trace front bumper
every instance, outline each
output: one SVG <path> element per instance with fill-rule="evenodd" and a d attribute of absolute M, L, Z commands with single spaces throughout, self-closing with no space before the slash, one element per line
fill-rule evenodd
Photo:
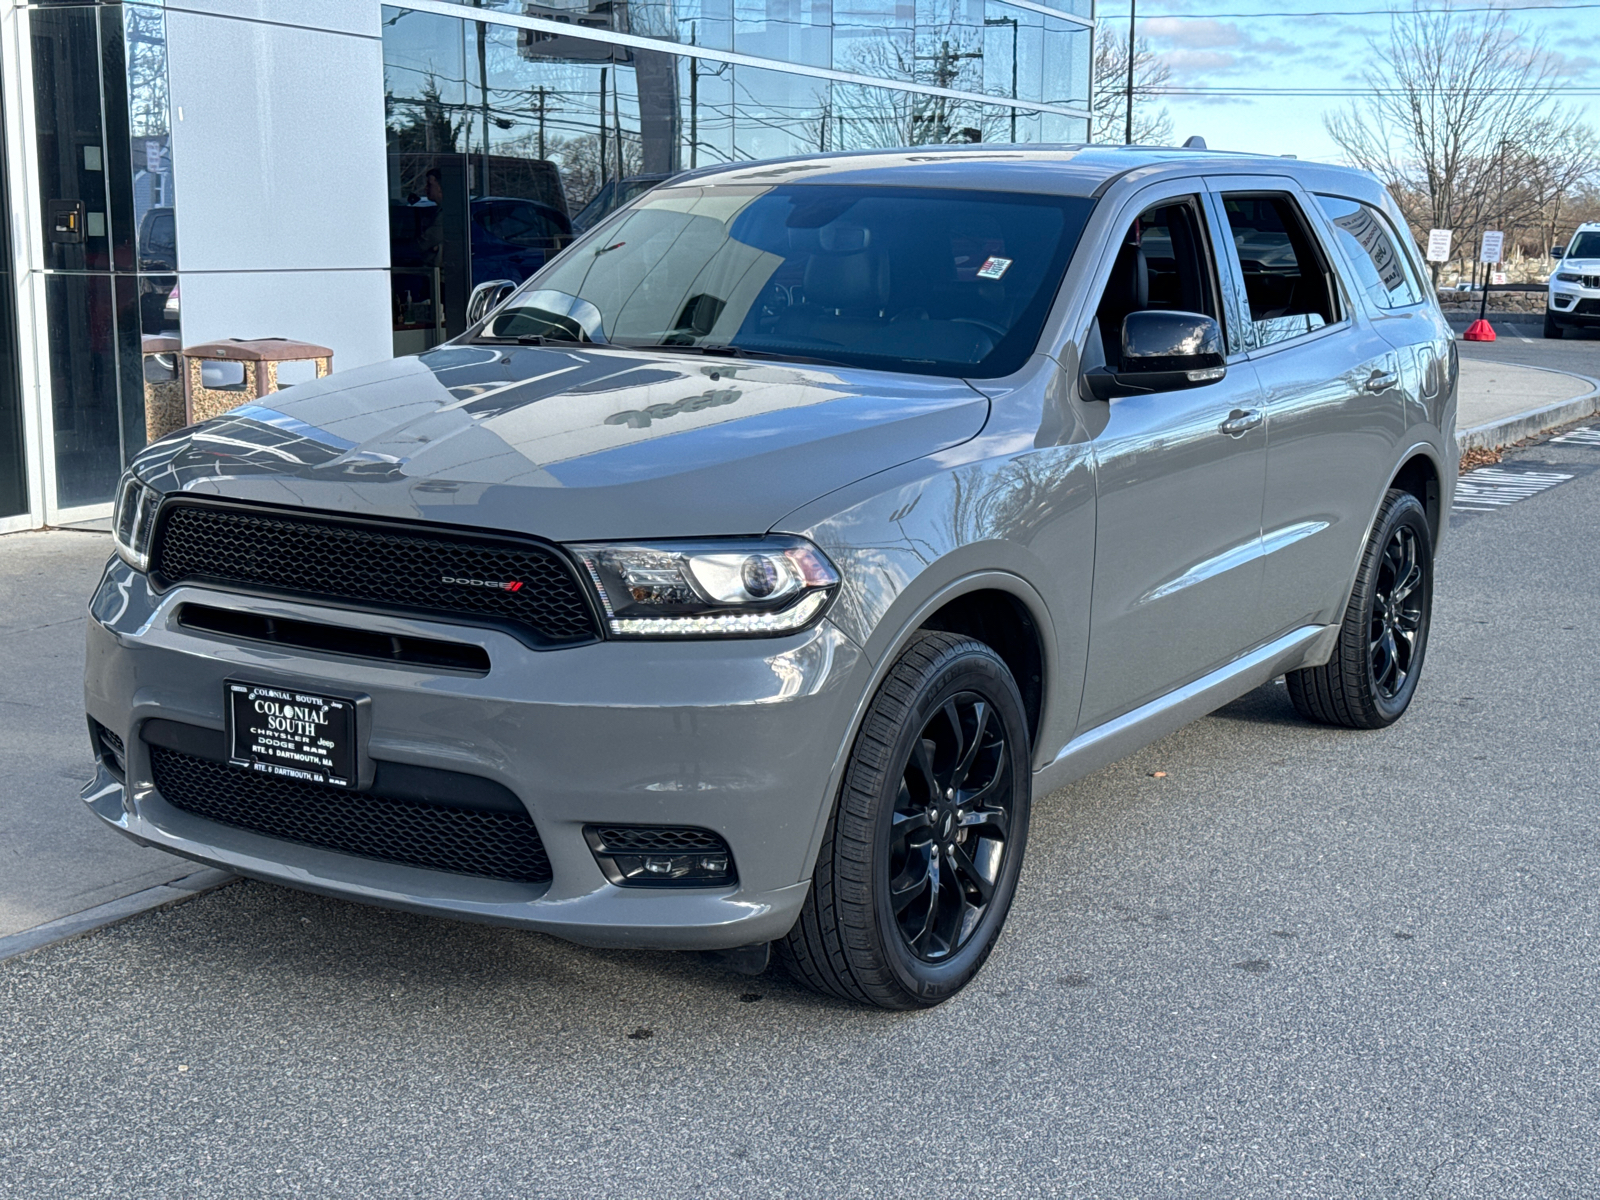
<path fill-rule="evenodd" d="M 871 667 L 855 645 L 828 622 L 787 638 L 680 642 L 610 642 L 540 653 L 497 631 L 183 586 L 157 596 L 142 576 L 113 559 L 92 601 L 87 646 L 86 705 L 89 716 L 124 740 L 126 783 L 103 762 L 83 795 L 95 815 L 134 839 L 192 859 L 301 889 L 424 913 L 526 927 L 590 945 L 712 950 L 770 940 L 786 933 L 798 915 L 859 702 L 870 684 Z M 405 866 L 269 837 L 193 815 L 167 803 L 155 787 L 143 725 L 155 718 L 215 731 L 223 729 L 223 680 L 230 678 L 370 698 L 368 749 L 373 759 L 490 778 L 513 792 L 529 811 L 552 864 L 549 884 L 518 883 Z M 476 676 L 306 652 L 200 633 L 177 623 L 177 607 L 187 602 L 407 636 L 441 638 L 480 645 L 490 657 L 490 673 Z M 584 824 L 690 825 L 715 830 L 732 849 L 738 883 L 719 889 L 622 888 L 607 882 L 582 832 Z"/>
<path fill-rule="evenodd" d="M 1566 328 L 1589 328 L 1600 327 L 1600 289 L 1591 289 L 1576 285 L 1563 283 L 1553 287 L 1547 295 L 1547 314 L 1556 325 Z"/>

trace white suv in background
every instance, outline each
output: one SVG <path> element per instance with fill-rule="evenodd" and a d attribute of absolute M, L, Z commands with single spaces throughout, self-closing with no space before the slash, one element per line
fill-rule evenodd
<path fill-rule="evenodd" d="M 1590 223 L 1579 226 L 1549 281 L 1543 337 L 1560 339 L 1567 328 L 1600 328 L 1600 223 Z"/>

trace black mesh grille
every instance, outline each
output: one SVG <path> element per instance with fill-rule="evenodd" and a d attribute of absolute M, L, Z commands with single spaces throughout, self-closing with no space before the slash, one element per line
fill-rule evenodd
<path fill-rule="evenodd" d="M 594 619 L 570 567 L 555 552 L 537 545 L 380 524 L 183 502 L 166 506 L 156 538 L 152 569 L 164 585 L 193 579 L 362 605 L 465 616 L 520 627 L 545 643 L 572 643 L 597 637 Z M 512 589 L 484 584 L 516 584 Z"/>
<path fill-rule="evenodd" d="M 170 805 L 201 817 L 269 836 L 363 857 L 460 874 L 540 884 L 551 879 L 551 867 L 540 837 L 526 811 L 518 813 L 447 807 L 315 785 L 264 775 L 153 745 L 149 746 L 155 787 Z"/>
<path fill-rule="evenodd" d="M 604 852 L 631 854 L 710 852 L 728 853 L 728 848 L 723 838 L 708 830 L 689 827 L 627 826 L 588 826 L 599 841 Z"/>
<path fill-rule="evenodd" d="M 120 736 L 108 728 L 96 722 L 96 729 L 100 738 L 104 742 L 120 756 L 124 753 L 124 742 Z"/>
<path fill-rule="evenodd" d="M 1600 300 L 1592 299 L 1582 299 L 1571 311 L 1578 314 L 1589 315 L 1600 315 Z"/>

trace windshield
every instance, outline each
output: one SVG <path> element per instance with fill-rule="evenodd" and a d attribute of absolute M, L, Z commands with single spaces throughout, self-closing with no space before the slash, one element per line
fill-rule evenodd
<path fill-rule="evenodd" d="M 1585 231 L 1576 235 L 1565 257 L 1582 259 L 1593 258 L 1600 258 L 1600 232 Z"/>
<path fill-rule="evenodd" d="M 608 222 L 589 240 L 542 271 L 498 312 L 482 333 L 487 337 L 590 341 L 621 346 L 797 359 L 957 377 L 994 377 L 1015 371 L 1034 349 L 1044 319 L 1093 201 L 1088 199 L 936 189 L 795 184 L 775 187 L 663 187 Z"/>

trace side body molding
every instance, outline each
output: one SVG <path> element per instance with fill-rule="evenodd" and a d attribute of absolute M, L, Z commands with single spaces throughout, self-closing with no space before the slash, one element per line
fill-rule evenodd
<path fill-rule="evenodd" d="M 1036 799 L 1124 757 L 1288 671 L 1309 663 L 1325 661 L 1339 633 L 1336 625 L 1307 625 L 1289 632 L 1185 686 L 1073 738 L 1050 763 L 1034 772 L 1033 793 Z"/>

